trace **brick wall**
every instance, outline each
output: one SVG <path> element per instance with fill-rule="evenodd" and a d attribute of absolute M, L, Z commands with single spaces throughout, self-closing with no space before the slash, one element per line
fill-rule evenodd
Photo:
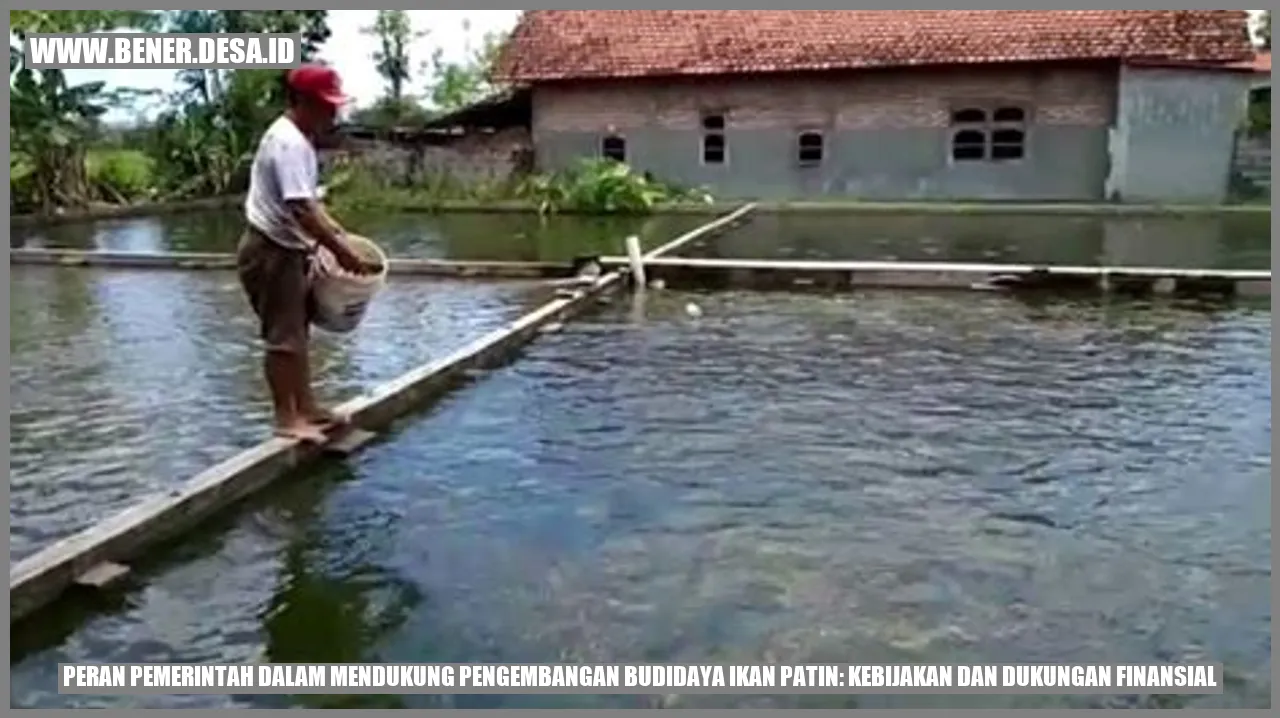
<path fill-rule="evenodd" d="M 503 181 L 519 169 L 520 155 L 532 148 L 528 130 L 518 128 L 490 134 L 476 133 L 444 146 L 427 146 L 371 140 L 351 140 L 343 152 L 325 152 L 322 161 L 326 166 L 341 157 L 356 165 L 375 173 L 389 184 L 402 186 L 418 184 L 445 177 L 463 183 Z"/>
<path fill-rule="evenodd" d="M 1115 112 L 1116 70 L 1108 67 L 1016 67 L 997 69 L 959 68 L 866 72 L 836 76 L 750 77 L 679 81 L 612 81 L 588 84 L 539 86 L 534 93 L 534 135 L 550 132 L 585 132 L 644 127 L 698 131 L 702 112 L 727 109 L 727 121 L 731 129 L 761 129 L 804 126 L 838 130 L 865 130 L 945 127 L 951 110 L 964 101 L 1015 102 L 1030 106 L 1035 124 L 1101 127 L 1110 124 Z"/>

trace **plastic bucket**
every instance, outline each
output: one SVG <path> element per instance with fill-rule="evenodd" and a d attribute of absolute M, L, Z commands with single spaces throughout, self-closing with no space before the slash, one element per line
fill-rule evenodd
<path fill-rule="evenodd" d="M 389 262 L 384 252 L 373 242 L 367 238 L 356 235 L 345 235 L 346 242 L 357 255 L 369 262 L 378 264 L 382 269 L 379 273 L 367 275 L 355 275 L 341 268 L 332 253 L 322 247 L 317 247 L 312 270 L 312 293 L 315 304 L 314 324 L 323 330 L 336 333 L 350 333 L 363 321 L 369 304 L 385 284 Z"/>

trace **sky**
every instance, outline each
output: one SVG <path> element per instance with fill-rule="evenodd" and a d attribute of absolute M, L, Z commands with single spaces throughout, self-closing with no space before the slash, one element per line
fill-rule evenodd
<path fill-rule="evenodd" d="M 442 49 L 446 60 L 460 60 L 466 57 L 469 44 L 477 48 L 485 32 L 511 30 L 521 11 L 493 10 L 419 10 L 407 11 L 415 31 L 429 31 L 428 35 L 415 41 L 410 50 L 410 59 L 416 75 L 411 78 L 411 93 L 422 94 L 427 78 L 416 71 L 420 63 L 428 61 L 437 47 Z M 328 12 L 328 25 L 333 35 L 322 46 L 319 56 L 338 70 L 343 79 L 345 91 L 354 98 L 357 106 L 368 106 L 385 93 L 385 83 L 376 71 L 372 57 L 379 45 L 375 37 L 363 34 L 361 30 L 374 24 L 377 10 L 337 10 Z M 68 82 L 74 84 L 97 81 L 105 81 L 110 89 L 125 87 L 159 90 L 166 93 L 177 89 L 174 70 L 139 70 L 88 69 L 67 71 Z M 132 120 L 138 110 L 147 111 L 147 106 L 134 111 L 114 110 L 105 118 L 109 123 Z M 464 19 L 470 23 L 469 31 L 463 32 Z M 156 103 L 148 103 L 152 109 Z"/>

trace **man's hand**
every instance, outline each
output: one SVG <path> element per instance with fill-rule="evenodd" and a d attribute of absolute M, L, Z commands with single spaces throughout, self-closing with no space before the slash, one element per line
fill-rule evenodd
<path fill-rule="evenodd" d="M 345 233 L 328 214 L 320 203 L 311 200 L 292 202 L 291 207 L 302 228 L 322 246 L 329 250 L 343 270 L 359 275 L 372 273 L 382 270 L 380 266 L 374 265 L 365 261 L 352 250 L 345 240 Z"/>
<path fill-rule="evenodd" d="M 374 269 L 359 256 L 347 245 L 345 241 L 340 240 L 330 249 L 339 265 L 345 270 L 357 275 L 362 274 L 371 273 Z"/>

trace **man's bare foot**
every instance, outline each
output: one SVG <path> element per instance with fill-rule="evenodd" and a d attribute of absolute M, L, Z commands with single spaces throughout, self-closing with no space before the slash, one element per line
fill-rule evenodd
<path fill-rule="evenodd" d="M 307 443 L 322 444 L 328 440 L 323 427 L 306 421 L 298 421 L 285 425 L 278 425 L 275 429 L 275 434 L 280 437 L 292 439 Z"/>
<path fill-rule="evenodd" d="M 349 424 L 349 418 L 336 412 L 320 407 L 303 412 L 303 416 L 311 423 L 326 429 L 339 428 Z"/>

